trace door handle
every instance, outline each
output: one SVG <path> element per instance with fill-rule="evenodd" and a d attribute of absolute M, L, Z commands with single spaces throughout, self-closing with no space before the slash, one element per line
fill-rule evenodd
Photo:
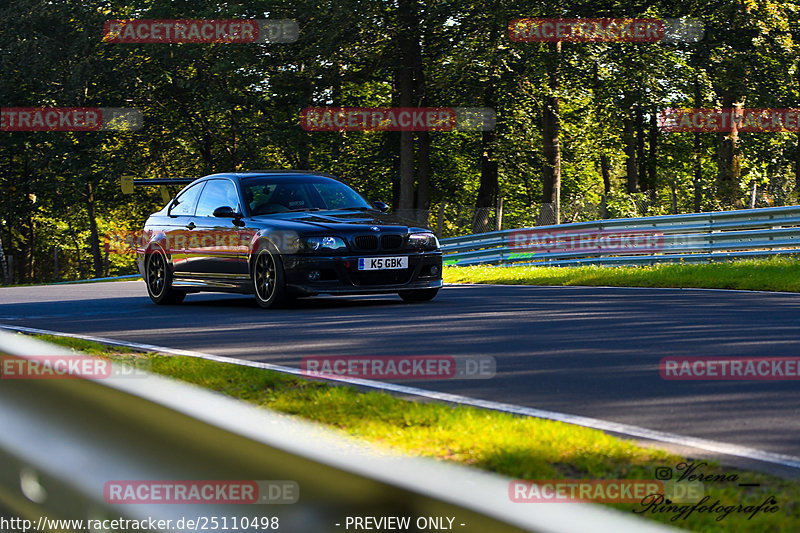
<path fill-rule="evenodd" d="M 185 226 L 186 228 L 190 229 L 190 230 L 195 228 L 196 226 L 194 222 L 191 222 Z"/>

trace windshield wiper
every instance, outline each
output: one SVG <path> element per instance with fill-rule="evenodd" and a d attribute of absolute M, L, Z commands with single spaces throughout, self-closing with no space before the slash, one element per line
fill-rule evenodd
<path fill-rule="evenodd" d="M 344 207 L 346 208 L 341 208 L 338 210 L 349 210 L 368 211 L 372 211 L 376 210 L 376 209 L 368 207 Z"/>

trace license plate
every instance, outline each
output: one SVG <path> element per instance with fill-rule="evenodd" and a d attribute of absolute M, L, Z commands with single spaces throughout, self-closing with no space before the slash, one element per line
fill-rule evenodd
<path fill-rule="evenodd" d="M 408 268 L 408 256 L 403 256 L 401 257 L 389 257 L 367 258 L 359 258 L 358 270 L 376 270 L 399 269 L 403 269 Z"/>

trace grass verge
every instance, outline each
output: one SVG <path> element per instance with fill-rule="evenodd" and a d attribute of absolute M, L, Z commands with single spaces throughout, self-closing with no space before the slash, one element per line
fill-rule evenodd
<path fill-rule="evenodd" d="M 791 257 L 747 260 L 706 264 L 662 264 L 651 266 L 632 266 L 604 267 L 600 266 L 556 267 L 521 266 L 513 267 L 477 266 L 458 267 L 448 266 L 443 270 L 444 281 L 448 283 L 468 283 L 546 285 L 659 287 L 680 287 L 800 292 L 800 260 Z"/>
<path fill-rule="evenodd" d="M 91 354 L 123 362 L 147 358 L 152 372 L 204 387 L 243 401 L 328 425 L 353 437 L 399 450 L 409 454 L 449 461 L 498 473 L 515 479 L 534 480 L 593 480 L 632 479 L 653 480 L 656 468 L 671 467 L 677 477 L 681 473 L 676 467 L 693 460 L 659 450 L 641 447 L 630 441 L 610 436 L 600 431 L 562 423 L 461 406 L 413 402 L 376 392 L 361 392 L 350 387 L 336 386 L 260 369 L 188 357 L 137 353 L 124 348 L 108 347 L 84 340 L 49 336 L 37 336 L 44 340 Z M 698 467 L 695 473 L 722 477 L 726 480 L 704 482 L 705 505 L 709 507 L 718 500 L 717 512 L 681 510 L 694 504 L 675 504 L 679 508 L 657 512 L 640 504 L 610 504 L 616 508 L 692 531 L 709 532 L 795 532 L 800 530 L 800 482 L 763 474 L 722 467 L 712 462 L 693 461 Z M 736 506 L 757 506 L 771 497 L 776 500 L 777 511 L 770 513 L 759 512 L 750 519 L 750 512 L 740 512 Z M 739 487 L 740 482 L 759 486 Z"/>

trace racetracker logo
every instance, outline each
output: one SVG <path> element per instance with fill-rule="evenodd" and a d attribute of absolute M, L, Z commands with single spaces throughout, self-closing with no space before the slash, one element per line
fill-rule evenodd
<path fill-rule="evenodd" d="M 141 129 L 143 122 L 142 112 L 135 108 L 54 107 L 54 108 L 14 107 L 2 107 L 0 111 L 0 131 L 74 131 L 78 132 L 101 131 L 135 131 Z"/>
<path fill-rule="evenodd" d="M 663 250 L 663 233 L 649 230 L 614 231 L 610 230 L 592 231 L 573 231 L 521 230 L 511 232 L 509 236 L 509 247 L 516 249 L 532 250 L 547 253 L 572 252 L 591 252 L 612 253 L 651 252 Z"/>
<path fill-rule="evenodd" d="M 151 235 L 149 231 L 113 232 L 102 236 L 102 241 L 105 248 L 109 253 L 122 254 L 131 254 L 140 251 L 144 253 L 152 253 L 159 249 L 169 253 L 200 251 L 214 253 L 232 253 L 247 252 L 256 232 L 251 230 L 228 231 L 198 230 L 181 230 L 171 231 L 158 241 L 158 247 L 144 248 L 150 241 Z"/>
<path fill-rule="evenodd" d="M 189 43 L 289 43 L 297 41 L 299 34 L 299 26 L 295 21 L 287 19 L 274 20 L 159 20 L 131 19 L 133 20 L 109 20 L 104 24 L 103 41 L 111 43 L 157 43 L 166 44 Z"/>
<path fill-rule="evenodd" d="M 662 482 L 654 480 L 591 480 L 566 479 L 562 480 L 544 480 L 530 481 L 516 480 L 509 483 L 509 497 L 513 502 L 522 503 L 566 503 L 587 502 L 610 503 L 637 503 L 649 496 L 659 494 L 664 494 L 664 486 Z"/>
<path fill-rule="evenodd" d="M 794 357 L 763 357 L 759 358 L 743 357 L 667 357 L 661 359 L 659 367 L 661 378 L 667 380 L 769 380 L 784 381 L 800 379 L 800 358 Z"/>
<path fill-rule="evenodd" d="M 701 22 L 693 19 L 674 19 L 584 18 L 525 18 L 511 20 L 508 27 L 509 39 L 516 42 L 623 42 L 644 43 L 667 42 L 695 42 L 702 39 L 704 30 Z"/>
<path fill-rule="evenodd" d="M 683 109 L 669 108 L 660 112 L 658 118 L 659 125 L 662 130 L 668 132 L 796 132 L 800 131 L 800 109 L 734 108 L 710 109 Z"/>
<path fill-rule="evenodd" d="M 457 108 L 435 107 L 405 108 L 357 108 L 335 107 L 310 107 L 302 110 L 300 116 L 301 126 L 304 130 L 317 132 L 326 131 L 475 131 L 488 131 L 494 129 L 496 121 L 495 111 L 488 108 Z"/>
<path fill-rule="evenodd" d="M 309 377 L 332 378 L 351 378 L 381 380 L 472 379 L 486 379 L 494 377 L 496 370 L 496 360 L 490 356 L 463 356 L 459 357 L 445 356 L 314 356 L 302 358 L 301 365 L 303 375 Z"/>
<path fill-rule="evenodd" d="M 66 355 L 18 357 L 5 355 L 0 357 L 0 379 L 10 380 L 15 379 L 105 379 L 111 377 L 146 377 L 151 365 L 148 359 L 135 360 L 132 364 L 118 365 L 112 365 L 111 361 L 99 358 L 77 355 Z"/>
<path fill-rule="evenodd" d="M 299 486 L 295 481 L 285 480 L 232 481 L 228 480 L 189 481 L 177 480 L 150 480 L 146 481 L 126 480 L 124 481 L 109 481 L 104 486 L 104 500 L 110 504 L 292 504 L 297 502 L 299 497 Z"/>

